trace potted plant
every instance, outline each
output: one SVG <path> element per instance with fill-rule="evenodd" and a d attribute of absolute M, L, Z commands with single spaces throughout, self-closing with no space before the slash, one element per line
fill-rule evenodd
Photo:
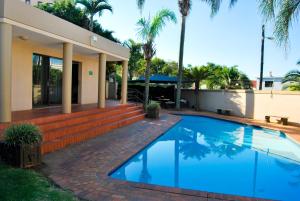
<path fill-rule="evenodd" d="M 148 118 L 152 118 L 155 119 L 159 118 L 160 106 L 158 103 L 152 103 L 148 105 L 146 109 L 147 110 L 146 113 Z"/>
<path fill-rule="evenodd" d="M 27 168 L 35 166 L 41 164 L 41 148 L 42 136 L 40 131 L 38 127 L 32 124 L 14 124 L 7 128 L 4 132 L 4 142 L 1 143 L 0 148 L 0 152 L 2 159 L 12 166 L 23 168 Z"/>

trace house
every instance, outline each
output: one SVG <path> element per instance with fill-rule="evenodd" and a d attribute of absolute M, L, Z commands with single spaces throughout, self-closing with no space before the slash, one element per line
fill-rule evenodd
<path fill-rule="evenodd" d="M 29 5 L 19 0 L 0 0 L 0 122 L 11 122 L 13 111 L 31 110 L 35 108 L 57 105 L 62 105 L 62 113 L 72 113 L 72 104 L 86 104 L 97 103 L 99 108 L 105 108 L 106 76 L 106 62 L 111 61 L 116 61 L 122 63 L 123 72 L 122 87 L 122 93 L 121 104 L 127 104 L 127 81 L 129 53 L 129 49 L 64 20 Z M 35 4 L 37 1 L 32 0 L 29 2 Z"/>
<path fill-rule="evenodd" d="M 283 77 L 275 77 L 272 76 L 268 77 L 264 77 L 263 79 L 262 90 L 282 90 L 282 85 L 283 87 L 282 83 Z M 259 86 L 260 78 L 257 78 L 257 85 L 256 89 L 259 89 Z"/>

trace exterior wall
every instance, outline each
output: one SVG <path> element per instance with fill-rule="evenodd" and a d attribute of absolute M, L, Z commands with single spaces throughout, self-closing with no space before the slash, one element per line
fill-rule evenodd
<path fill-rule="evenodd" d="M 38 44 L 27 41 L 25 41 L 15 38 L 13 41 L 13 45 L 12 66 L 13 70 L 12 75 L 12 110 L 15 111 L 32 109 L 32 57 L 33 53 L 35 53 L 54 57 L 61 58 L 63 57 L 62 49 L 53 49 L 42 46 Z M 81 63 L 82 72 L 79 72 L 80 76 L 79 80 L 79 93 L 80 91 L 79 103 L 84 104 L 97 103 L 98 99 L 98 59 L 97 55 L 92 56 L 80 55 L 73 55 L 73 60 Z M 93 71 L 93 75 L 89 75 L 89 71 Z"/>
<path fill-rule="evenodd" d="M 30 0 L 30 5 L 36 5 L 40 2 L 47 3 L 52 3 L 55 1 L 53 0 Z M 27 1 L 25 0 L 20 0 L 25 3 Z"/>
<path fill-rule="evenodd" d="M 54 38 L 61 41 L 65 42 L 69 42 L 75 45 L 86 48 L 94 50 L 100 53 L 104 53 L 113 57 L 120 61 L 129 59 L 130 52 L 129 49 L 121 45 L 111 41 L 105 38 L 64 20 L 39 9 L 25 4 L 18 0 L 0 0 L 0 18 L 9 19 L 9 23 L 12 23 L 13 25 L 20 26 L 31 31 Z M 96 38 L 95 42 L 92 38 Z"/>
<path fill-rule="evenodd" d="M 300 123 L 300 92 L 274 91 L 256 91 L 234 90 L 227 91 L 223 90 L 200 90 L 200 109 L 204 111 L 216 112 L 216 108 L 227 109 L 232 110 L 233 115 L 250 118 L 261 120 L 265 120 L 264 119 L 266 115 L 270 115 L 287 116 L 291 122 Z M 191 107 L 195 105 L 195 96 L 193 90 L 182 90 L 182 97 L 189 101 Z"/>

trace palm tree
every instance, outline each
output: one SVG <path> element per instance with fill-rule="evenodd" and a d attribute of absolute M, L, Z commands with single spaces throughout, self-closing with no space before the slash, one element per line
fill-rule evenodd
<path fill-rule="evenodd" d="M 279 44 L 286 44 L 288 41 L 289 33 L 289 29 L 292 25 L 294 20 L 297 20 L 299 16 L 300 2 L 300 0 L 260 0 L 260 7 L 263 15 L 265 16 L 267 20 L 271 20 L 275 18 L 275 29 L 274 34 Z"/>
<path fill-rule="evenodd" d="M 300 71 L 298 70 L 293 70 L 289 72 L 285 75 L 285 76 L 282 82 L 282 83 L 286 85 L 284 85 L 284 89 L 288 89 L 292 91 L 299 91 L 300 89 Z"/>
<path fill-rule="evenodd" d="M 89 30 L 92 31 L 93 31 L 93 24 L 94 24 L 93 20 L 94 16 L 98 13 L 100 17 L 101 16 L 104 10 L 108 10 L 112 12 L 113 11 L 112 7 L 108 2 L 108 0 L 77 0 L 76 3 L 76 4 L 80 4 L 84 6 L 85 8 L 85 12 L 88 16 L 89 15 L 90 20 L 89 23 Z"/>
<path fill-rule="evenodd" d="M 155 40 L 165 26 L 168 21 L 176 23 L 177 21 L 175 13 L 167 9 L 160 10 L 151 20 L 150 16 L 148 19 L 144 18 L 140 19 L 137 24 L 138 28 L 138 34 L 141 39 L 142 39 L 143 43 L 142 48 L 143 48 L 144 58 L 146 60 L 145 81 L 145 100 L 144 104 L 145 110 L 149 100 L 149 92 L 150 72 L 151 60 L 156 53 L 155 44 Z"/>
<path fill-rule="evenodd" d="M 183 66 L 184 42 L 185 44 L 186 19 L 189 14 L 191 10 L 192 2 L 192 0 L 178 0 L 178 4 L 182 19 L 181 30 L 180 44 L 179 59 L 178 81 L 177 85 L 176 104 L 176 109 L 180 109 L 181 88 L 182 84 Z M 204 2 L 210 5 L 211 7 L 211 15 L 214 16 L 218 11 L 220 7 L 222 0 L 202 0 L 202 2 Z M 146 0 L 137 0 L 138 8 L 142 9 L 144 5 Z M 229 0 L 230 2 L 230 6 L 232 6 L 238 1 L 236 0 Z"/>
<path fill-rule="evenodd" d="M 208 79 L 211 75 L 211 71 L 209 67 L 205 66 L 200 66 L 202 67 L 197 67 L 191 68 L 185 71 L 185 76 L 186 78 L 195 82 L 195 108 L 198 112 L 200 110 L 199 97 L 199 90 L 201 81 Z"/>
<path fill-rule="evenodd" d="M 297 63 L 297 65 L 300 65 L 300 59 Z"/>

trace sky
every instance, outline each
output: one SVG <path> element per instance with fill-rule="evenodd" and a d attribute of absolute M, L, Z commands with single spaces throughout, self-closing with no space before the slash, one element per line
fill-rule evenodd
<path fill-rule="evenodd" d="M 240 0 L 234 8 L 229 9 L 225 0 L 218 14 L 214 17 L 210 17 L 210 9 L 208 5 L 199 0 L 194 0 L 192 6 L 192 10 L 187 20 L 186 31 L 186 37 L 184 57 L 184 65 L 204 65 L 209 62 L 229 66 L 238 65 L 239 70 L 247 74 L 251 79 L 255 79 L 259 76 L 260 62 L 261 36 L 261 27 L 264 22 L 258 9 L 257 1 L 253 0 Z M 98 19 L 104 28 L 115 31 L 114 36 L 123 41 L 131 38 L 139 42 L 139 39 L 136 34 L 137 30 L 136 23 L 142 16 L 146 17 L 155 15 L 160 9 L 167 8 L 172 10 L 176 13 L 178 20 L 178 24 L 168 24 L 156 40 L 157 56 L 168 61 L 178 61 L 181 22 L 177 4 L 178 0 L 147 0 L 142 14 L 136 6 L 136 0 L 109 0 L 114 10 L 113 14 L 106 12 Z M 300 23 L 295 22 L 290 32 L 290 41 L 288 49 L 278 46 L 275 41 L 266 40 L 265 47 L 265 66 L 264 75 L 269 76 L 271 71 L 273 76 L 284 76 L 289 70 L 300 69 L 296 64 L 300 57 Z M 266 36 L 272 36 L 274 26 L 272 22 L 266 24 Z"/>

